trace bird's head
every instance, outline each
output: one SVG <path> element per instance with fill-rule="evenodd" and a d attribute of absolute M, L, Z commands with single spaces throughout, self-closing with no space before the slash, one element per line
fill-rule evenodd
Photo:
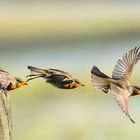
<path fill-rule="evenodd" d="M 74 80 L 74 84 L 76 88 L 80 86 L 86 86 L 79 81 L 80 80 L 75 79 Z"/>
<path fill-rule="evenodd" d="M 23 80 L 19 78 L 16 78 L 17 83 L 16 84 L 17 89 L 18 88 L 24 85 L 27 85 L 27 83 Z"/>
<path fill-rule="evenodd" d="M 133 86 L 133 91 L 132 96 L 140 94 L 140 87 L 136 86 Z"/>

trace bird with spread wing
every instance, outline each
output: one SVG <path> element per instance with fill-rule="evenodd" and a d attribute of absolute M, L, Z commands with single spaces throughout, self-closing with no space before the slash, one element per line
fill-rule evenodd
<path fill-rule="evenodd" d="M 112 74 L 112 78 L 106 75 L 102 72 L 95 66 L 94 65 L 91 71 L 91 76 L 94 88 L 100 89 L 107 94 L 108 90 L 111 90 L 112 95 L 116 102 L 117 102 L 121 109 L 130 120 L 134 123 L 136 122 L 130 117 L 128 109 L 128 100 L 130 96 L 140 95 L 140 87 L 131 85 L 130 82 L 131 75 L 134 67 L 137 62 L 139 61 L 140 57 L 140 46 L 134 48 L 127 53 L 123 55 L 121 59 L 118 60 L 115 66 Z"/>
<path fill-rule="evenodd" d="M 4 93 L 5 93 L 6 96 L 7 92 L 18 88 L 24 85 L 27 85 L 27 83 L 23 80 L 19 78 L 13 76 L 9 73 L 1 68 L 0 69 L 0 90 Z"/>
<path fill-rule="evenodd" d="M 47 80 L 46 81 L 46 82 L 51 84 L 56 87 L 62 89 L 72 89 L 76 88 L 80 86 L 84 86 L 84 84 L 82 84 L 79 80 L 72 77 L 73 76 L 68 73 L 64 71 L 56 69 L 45 69 L 37 68 L 32 66 L 28 66 L 28 69 L 33 73 L 27 76 L 28 77 L 30 78 L 27 81 L 27 82 L 33 79 L 35 79 L 41 77 Z"/>

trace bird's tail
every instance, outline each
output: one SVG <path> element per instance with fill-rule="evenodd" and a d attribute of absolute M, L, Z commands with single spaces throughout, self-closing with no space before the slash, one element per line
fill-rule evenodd
<path fill-rule="evenodd" d="M 31 80 L 35 79 L 46 76 L 46 74 L 48 71 L 49 70 L 37 68 L 32 66 L 28 66 L 28 68 L 32 73 L 26 76 L 26 78 L 28 78 L 26 81 L 26 83 L 30 81 Z"/>
<path fill-rule="evenodd" d="M 28 69 L 32 72 L 34 72 L 40 74 L 44 74 L 48 71 L 45 69 L 37 68 L 32 66 L 28 66 Z"/>
<path fill-rule="evenodd" d="M 106 75 L 99 70 L 96 66 L 93 66 L 92 70 L 91 71 L 91 76 L 93 84 L 94 87 L 98 89 L 102 89 L 104 91 L 105 89 L 105 91 L 109 89 L 110 88 L 111 78 Z"/>

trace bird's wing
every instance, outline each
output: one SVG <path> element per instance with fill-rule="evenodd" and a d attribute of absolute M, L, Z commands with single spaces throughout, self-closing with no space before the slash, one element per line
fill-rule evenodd
<path fill-rule="evenodd" d="M 59 83 L 68 84 L 72 82 L 72 80 L 71 80 L 65 76 L 63 75 L 50 75 L 52 76 L 48 77 L 46 82 L 53 83 Z"/>
<path fill-rule="evenodd" d="M 68 73 L 64 71 L 56 69 L 42 69 L 31 66 L 28 66 L 28 69 L 30 69 L 32 73 L 33 72 L 43 74 L 44 74 L 48 77 L 52 76 L 53 75 L 61 75 L 59 76 L 63 75 L 68 78 L 71 79 L 72 79 L 72 75 L 71 75 Z"/>
<path fill-rule="evenodd" d="M 13 83 L 17 82 L 16 81 L 15 77 L 11 75 L 8 73 L 7 73 L 0 71 L 0 89 L 5 88 L 12 82 Z"/>
<path fill-rule="evenodd" d="M 0 72 L 4 72 L 9 74 L 10 73 L 4 70 L 4 69 L 0 67 Z"/>
<path fill-rule="evenodd" d="M 38 73 L 41 74 L 45 74 L 49 71 L 47 69 L 43 69 L 32 66 L 28 66 L 27 68 L 32 72 Z"/>
<path fill-rule="evenodd" d="M 112 78 L 115 79 L 119 79 L 130 80 L 131 75 L 134 67 L 136 63 L 137 63 L 140 58 L 140 51 L 139 53 L 140 45 L 139 47 L 135 47 L 135 48 L 131 50 L 127 53 L 122 56 L 122 57 L 123 58 L 118 60 L 116 65 L 115 66 L 112 74 Z"/>
<path fill-rule="evenodd" d="M 61 70 L 55 69 L 48 69 L 53 72 L 54 75 L 63 75 L 69 79 L 73 79 L 72 75 L 67 72 Z"/>
<path fill-rule="evenodd" d="M 134 121 L 130 116 L 128 110 L 128 99 L 130 94 L 129 91 L 123 89 L 113 84 L 110 84 L 112 95 L 115 100 L 118 104 L 123 112 L 124 114 L 125 112 L 125 115 L 132 121 L 130 122 L 136 123 Z"/>
<path fill-rule="evenodd" d="M 11 74 L 0 67 L 0 83 L 7 84 L 11 83 L 9 82 L 15 83 L 16 82 L 16 78 Z"/>

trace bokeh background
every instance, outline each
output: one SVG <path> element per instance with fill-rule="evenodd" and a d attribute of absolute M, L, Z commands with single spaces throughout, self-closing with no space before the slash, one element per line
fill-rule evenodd
<path fill-rule="evenodd" d="M 25 76 L 29 74 L 29 70 L 26 69 L 27 65 L 31 65 L 44 68 L 56 68 L 68 71 L 74 76 L 82 81 L 86 86 L 71 90 L 62 90 L 45 83 L 43 79 L 37 79 L 29 83 L 29 85 L 10 92 L 13 112 L 14 128 L 14 140 L 100 140 L 126 140 L 139 139 L 140 135 L 140 96 L 130 98 L 129 103 L 129 109 L 132 117 L 136 122 L 135 126 L 126 118 L 112 98 L 110 93 L 106 94 L 96 90 L 92 86 L 90 75 L 90 71 L 93 65 L 96 65 L 105 73 L 110 76 L 116 61 L 126 52 L 132 48 L 140 44 L 140 2 L 135 0 L 124 1 L 118 0 L 119 1 L 109 0 L 104 1 L 98 0 L 89 1 L 71 0 L 46 0 L 34 1 L 28 0 L 20 1 L 8 0 L 6 1 L 0 1 L 0 66 L 18 77 L 25 78 Z M 140 78 L 139 73 L 140 69 L 140 65 L 137 66 L 133 73 L 132 83 L 138 85 L 140 84 Z"/>

